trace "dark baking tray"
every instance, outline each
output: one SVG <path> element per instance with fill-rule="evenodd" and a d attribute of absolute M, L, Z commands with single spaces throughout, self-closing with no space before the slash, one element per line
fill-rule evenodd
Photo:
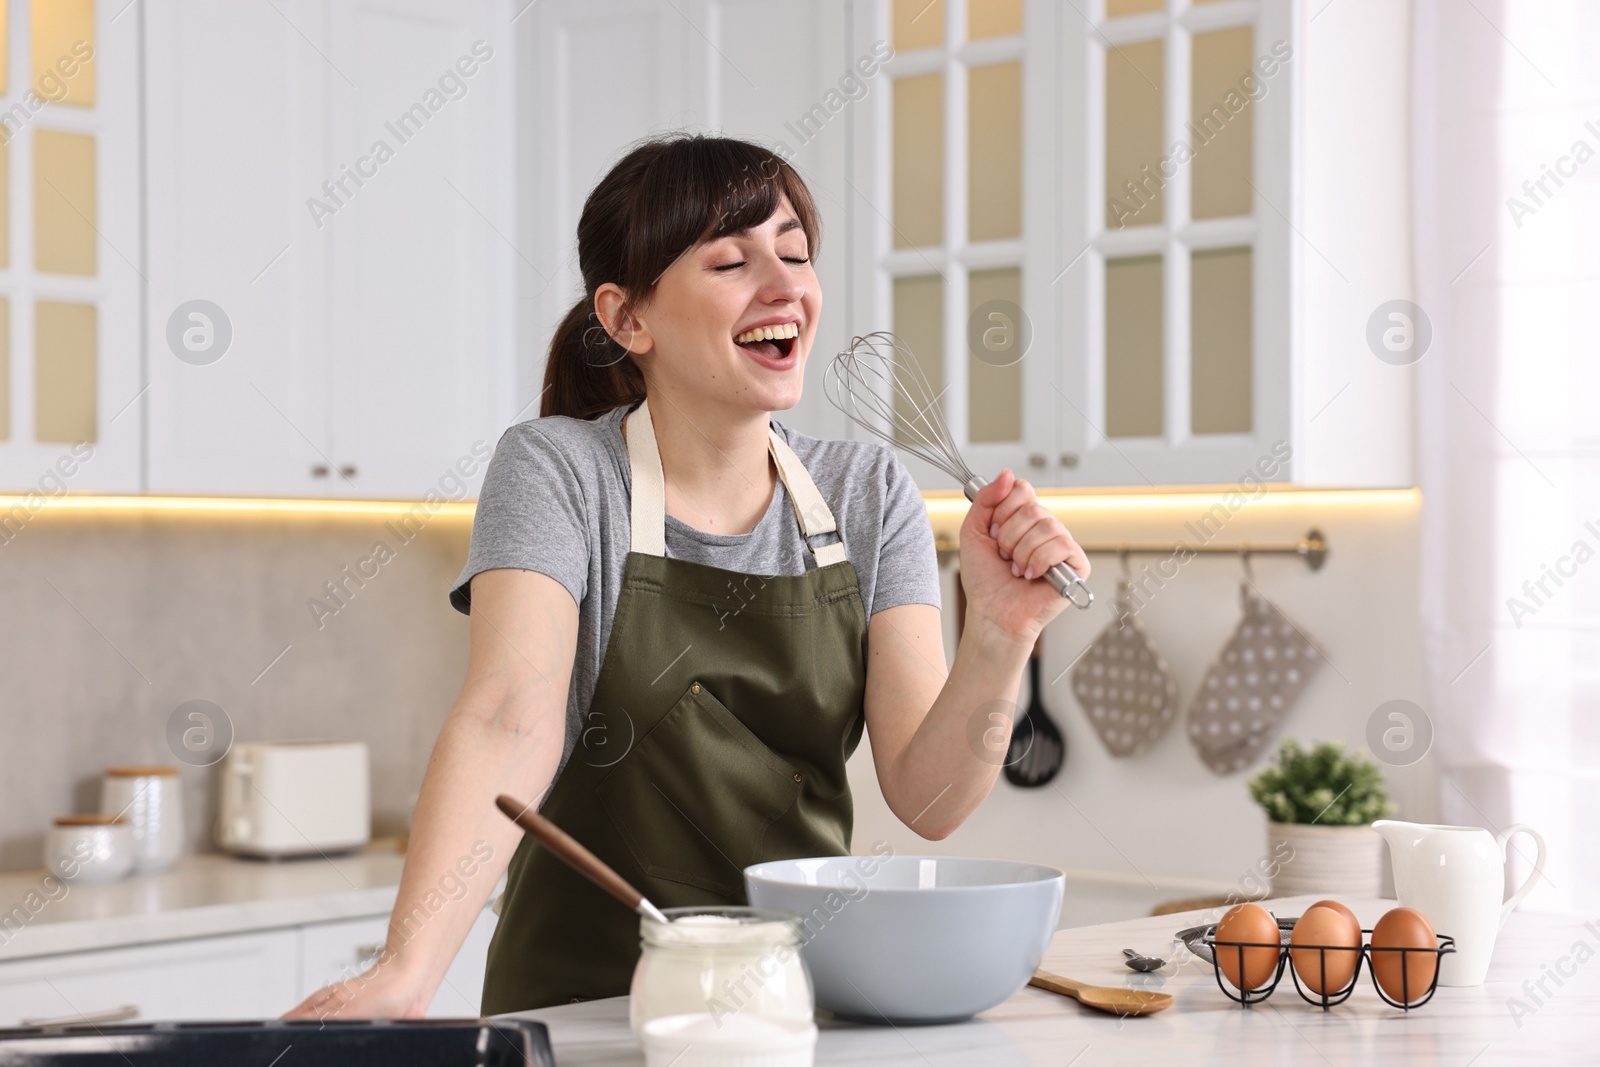
<path fill-rule="evenodd" d="M 191 1065 L 250 1065 L 254 1067 L 321 1067 L 325 1064 L 367 1067 L 555 1067 L 545 1024 L 522 1020 L 425 1020 L 164 1022 L 93 1025 L 84 1024 L 0 1029 L 0 1066 L 49 1064 L 55 1067 L 102 1067 L 113 1064 L 135 1067 L 187 1067 Z"/>

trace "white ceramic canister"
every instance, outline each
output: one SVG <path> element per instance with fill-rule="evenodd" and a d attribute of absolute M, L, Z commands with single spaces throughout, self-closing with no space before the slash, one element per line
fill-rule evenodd
<path fill-rule="evenodd" d="M 112 814 L 91 814 L 57 817 L 45 837 L 43 865 L 52 874 L 76 885 L 111 881 L 125 876 L 133 867 L 134 851 L 130 824 L 122 817 Z"/>
<path fill-rule="evenodd" d="M 181 784 L 177 768 L 166 766 L 126 765 L 108 767 L 102 780 L 101 808 L 103 812 L 123 815 L 132 831 L 135 870 L 154 871 L 170 868 L 182 852 L 184 839 Z"/>
<path fill-rule="evenodd" d="M 802 929 L 799 916 L 790 911 L 747 907 L 666 908 L 667 924 L 643 917 L 640 922 L 642 951 L 630 988 L 630 1024 L 650 1063 L 676 1062 L 676 1067 L 811 1067 L 816 1038 L 812 983 L 800 951 Z"/>

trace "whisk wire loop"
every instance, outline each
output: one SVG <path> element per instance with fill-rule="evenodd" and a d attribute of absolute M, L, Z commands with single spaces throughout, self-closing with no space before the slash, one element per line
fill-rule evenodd
<path fill-rule="evenodd" d="M 886 330 L 855 337 L 849 347 L 831 362 L 824 377 L 825 392 L 832 404 L 859 426 L 883 440 L 914 455 L 958 481 L 970 500 L 988 482 L 975 474 L 965 462 L 938 405 L 944 391 L 935 392 L 914 352 L 901 338 Z M 1080 575 L 1062 562 L 1045 574 L 1053 586 L 1079 609 L 1090 607 L 1094 597 Z"/>

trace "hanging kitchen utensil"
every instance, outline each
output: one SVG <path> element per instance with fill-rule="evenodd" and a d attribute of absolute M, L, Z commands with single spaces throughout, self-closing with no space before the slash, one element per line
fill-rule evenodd
<path fill-rule="evenodd" d="M 1188 710 L 1188 735 L 1207 766 L 1220 775 L 1235 773 L 1246 769 L 1274 739 L 1284 716 L 1320 665 L 1322 658 L 1311 641 L 1254 587 L 1246 550 L 1241 553 L 1246 577 L 1241 584 L 1242 620 L 1207 672 Z"/>
<path fill-rule="evenodd" d="M 959 481 L 970 502 L 988 481 L 974 474 L 963 459 L 947 427 L 936 394 L 923 373 L 914 352 L 900 338 L 886 331 L 855 337 L 850 346 L 830 363 L 824 385 L 829 400 L 853 422 L 880 438 L 915 455 Z M 1044 574 L 1054 588 L 1081 610 L 1090 607 L 1094 598 L 1081 576 L 1062 562 Z"/>
<path fill-rule="evenodd" d="M 1075 696 L 1107 750 L 1115 757 L 1135 756 L 1149 747 L 1170 727 L 1178 712 L 1176 683 L 1164 658 L 1157 652 L 1134 616 L 1127 554 L 1121 556 L 1123 575 L 1118 584 L 1114 621 L 1091 644 L 1072 671 L 1072 687 Z"/>
<path fill-rule="evenodd" d="M 1049 783 L 1061 770 L 1066 755 L 1066 740 L 1043 706 L 1041 693 L 1042 632 L 1029 656 L 1028 667 L 1030 698 L 1024 714 L 1017 719 L 1013 727 L 1003 772 L 1009 783 L 1024 788 L 1037 788 Z"/>

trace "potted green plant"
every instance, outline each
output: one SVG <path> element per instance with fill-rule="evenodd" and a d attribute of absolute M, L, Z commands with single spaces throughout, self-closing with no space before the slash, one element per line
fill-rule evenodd
<path fill-rule="evenodd" d="M 1296 739 L 1283 739 L 1275 760 L 1248 782 L 1251 795 L 1268 816 L 1269 852 L 1279 865 L 1272 879 L 1273 896 L 1320 893 L 1375 897 L 1380 891 L 1383 855 L 1381 838 L 1370 824 L 1394 813 L 1378 765 L 1358 753 L 1348 752 L 1342 744 L 1327 741 L 1304 748 Z"/>

